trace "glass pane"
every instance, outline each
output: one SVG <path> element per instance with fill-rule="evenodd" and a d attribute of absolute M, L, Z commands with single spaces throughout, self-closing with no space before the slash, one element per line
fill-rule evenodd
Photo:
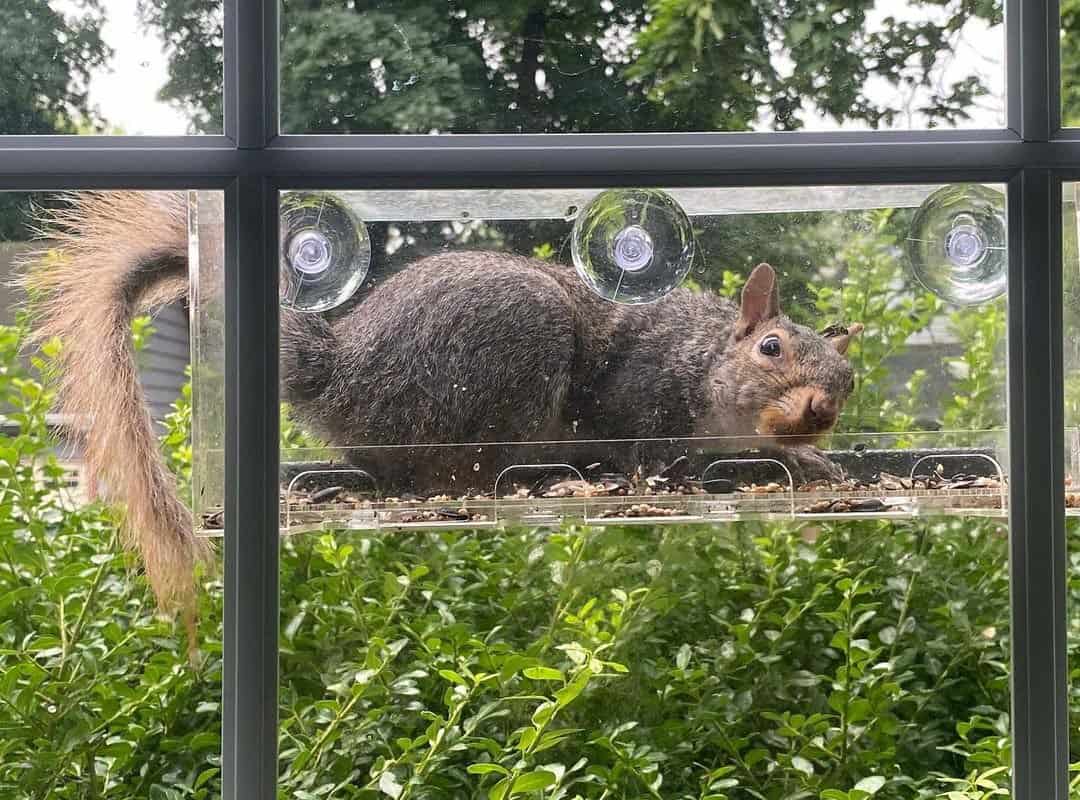
<path fill-rule="evenodd" d="M 1077 127 L 1080 123 L 1080 56 L 1077 52 L 1077 43 L 1080 38 L 1080 6 L 1073 0 L 1065 0 L 1061 2 L 1060 35 L 1061 106 L 1062 127 Z"/>
<path fill-rule="evenodd" d="M 205 798 L 220 796 L 222 607 L 221 562 L 206 538 L 193 539 L 190 512 L 190 399 L 185 371 L 190 360 L 188 315 L 182 299 L 186 268 L 188 225 L 186 204 L 165 202 L 160 195 L 130 192 L 111 195 L 75 192 L 60 196 L 1 194 L 0 264 L 6 288 L 17 275 L 34 275 L 30 307 L 37 315 L 28 317 L 23 292 L 8 288 L 0 298 L 0 728 L 0 797 Z M 120 255 L 140 232 L 164 247 L 148 262 L 131 261 Z M 195 581 L 183 557 L 170 558 L 180 543 L 206 557 Z M 151 583 L 166 607 L 186 609 L 175 620 L 162 615 Z M 30 226 L 45 224 L 48 237 L 30 242 Z M 167 282 L 140 281 L 140 265 Z M 127 506 L 126 522 L 116 504 Z"/>
<path fill-rule="evenodd" d="M 856 2 L 717 3 L 710 0 L 633 0 L 513 2 L 282 0 L 281 91 L 282 130 L 287 133 L 414 133 L 814 130 L 875 128 L 1004 127 L 1004 43 L 1001 0 L 975 3 L 867 0 Z"/>
<path fill-rule="evenodd" d="M 222 132 L 222 1 L 214 0 L 5 0 L 0 6 L 0 134 L 126 134 L 173 135 Z"/>
<path fill-rule="evenodd" d="M 832 797 L 834 792 L 945 795 L 977 779 L 1007 791 L 1009 768 L 1008 538 L 1006 517 L 1004 192 L 1002 186 L 912 186 L 685 189 L 292 192 L 282 195 L 283 354 L 280 780 L 288 795 L 436 798 L 547 794 L 566 797 Z M 220 525 L 220 489 L 211 466 L 196 491 L 205 527 Z M 198 391 L 215 392 L 216 348 L 200 354 Z M 214 303 L 201 294 L 195 314 L 216 330 Z M 193 454 L 211 465 L 218 458 L 212 432 Z M 200 285 L 215 286 L 220 264 L 200 264 Z"/>
<path fill-rule="evenodd" d="M 1076 681 L 1080 668 L 1080 562 L 1080 492 L 1077 488 L 1080 477 L 1080 348 L 1076 342 L 1080 331 L 1080 201 L 1080 184 L 1068 183 L 1064 185 L 1063 208 L 1063 269 L 1064 303 L 1063 312 L 1065 387 L 1066 512 L 1068 603 L 1068 620 L 1067 641 L 1070 682 L 1070 735 L 1071 761 L 1080 761 L 1080 738 L 1075 732 L 1080 716 L 1080 686 Z"/>

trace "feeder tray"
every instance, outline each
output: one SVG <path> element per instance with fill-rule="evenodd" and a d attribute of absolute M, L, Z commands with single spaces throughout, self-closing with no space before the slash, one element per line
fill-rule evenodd
<path fill-rule="evenodd" d="M 281 533 L 297 533 L 325 529 L 379 530 L 476 529 L 511 524 L 555 527 L 567 521 L 596 525 L 639 525 L 711 523 L 749 519 L 828 519 L 907 518 L 938 515 L 1004 517 L 1007 512 L 1007 486 L 992 449 L 945 448 L 912 450 L 873 449 L 832 451 L 825 454 L 846 471 L 843 482 L 816 481 L 796 485 L 781 463 L 754 453 L 724 454 L 723 459 L 679 459 L 660 474 L 642 477 L 607 473 L 587 474 L 563 464 L 517 465 L 507 469 L 491 490 L 468 493 L 452 492 L 426 496 L 381 493 L 374 475 L 333 462 L 289 462 L 282 464 Z M 202 533 L 217 536 L 224 527 L 224 514 L 217 508 L 202 516 Z"/>

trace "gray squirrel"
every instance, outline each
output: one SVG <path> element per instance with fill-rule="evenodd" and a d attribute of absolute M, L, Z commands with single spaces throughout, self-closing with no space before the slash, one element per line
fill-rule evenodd
<path fill-rule="evenodd" d="M 529 442 L 578 442 L 565 448 L 582 460 L 665 459 L 688 437 L 729 437 L 728 444 L 776 450 L 800 477 L 836 477 L 839 471 L 812 443 L 833 427 L 854 383 L 845 352 L 862 325 L 834 326 L 821 334 L 791 321 L 781 313 L 775 270 L 763 263 L 751 271 L 738 304 L 712 293 L 678 289 L 650 305 L 621 305 L 597 297 L 566 266 L 504 253 L 456 250 L 422 258 L 376 285 L 351 309 L 336 317 L 281 310 L 281 392 L 303 425 L 331 445 L 349 448 L 350 459 L 386 484 L 419 490 L 486 485 L 515 458 L 535 462 Z M 184 192 L 79 192 L 42 220 L 48 250 L 31 257 L 23 281 L 35 298 L 35 343 L 56 336 L 62 340 L 58 401 L 63 412 L 90 419 L 84 453 L 89 476 L 126 504 L 126 538 L 140 553 L 154 591 L 164 607 L 181 605 L 192 598 L 194 563 L 208 555 L 161 456 L 137 375 L 129 328 L 137 313 L 188 296 L 187 206 Z M 651 441 L 656 447 L 618 447 L 603 440 Z M 522 443 L 520 456 L 496 443 Z M 451 442 L 476 446 L 424 447 Z"/>

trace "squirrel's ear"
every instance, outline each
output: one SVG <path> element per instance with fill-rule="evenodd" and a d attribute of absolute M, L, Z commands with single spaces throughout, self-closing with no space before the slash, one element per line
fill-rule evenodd
<path fill-rule="evenodd" d="M 860 333 L 865 327 L 859 323 L 855 323 L 847 327 L 846 333 L 829 338 L 832 343 L 839 354 L 845 354 L 852 339 Z"/>
<path fill-rule="evenodd" d="M 748 335 L 763 321 L 779 316 L 780 310 L 778 288 L 775 271 L 768 263 L 761 263 L 753 270 L 742 290 L 740 312 L 735 331 L 735 338 L 740 339 Z"/>

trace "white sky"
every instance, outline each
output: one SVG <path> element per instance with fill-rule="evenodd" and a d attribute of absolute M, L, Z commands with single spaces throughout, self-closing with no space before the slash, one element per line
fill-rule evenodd
<path fill-rule="evenodd" d="M 92 96 L 106 119 L 123 128 L 127 134 L 154 134 L 163 135 L 188 133 L 186 115 L 157 100 L 157 93 L 168 79 L 167 62 L 161 37 L 156 31 L 143 31 L 136 10 L 136 0 L 106 0 L 107 23 L 102 35 L 115 51 L 110 72 L 96 76 L 91 85 Z"/>
<path fill-rule="evenodd" d="M 116 52 L 107 70 L 100 70 L 91 80 L 90 99 L 109 123 L 120 127 L 126 134 L 182 134 L 187 132 L 186 120 L 182 114 L 157 99 L 156 94 L 167 79 L 167 62 L 160 37 L 156 31 L 144 31 L 138 21 L 135 0 L 103 0 L 107 21 L 103 35 Z M 973 73 L 980 74 L 991 90 L 991 96 L 979 102 L 980 107 L 970 110 L 974 118 L 966 127 L 1003 127 L 1003 35 L 1001 27 L 991 30 L 980 24 L 973 24 L 963 30 L 950 63 L 941 76 L 942 84 Z M 889 14 L 902 18 L 908 16 L 905 0 L 880 0 L 872 19 L 880 19 Z M 901 108 L 911 100 L 899 94 L 883 80 L 866 87 L 883 101 L 891 95 L 890 102 Z M 837 127 L 834 121 L 823 119 L 806 119 L 806 129 L 819 130 Z M 48 0 L 55 8 L 70 12 L 72 0 Z M 900 120 L 897 127 L 912 127 L 916 120 Z M 923 7 L 918 13 L 923 19 L 929 11 Z M 855 127 L 846 122 L 844 128 Z"/>
<path fill-rule="evenodd" d="M 106 22 L 102 34 L 104 39 L 115 51 L 107 70 L 100 70 L 92 77 L 89 89 L 90 101 L 110 124 L 120 127 L 126 134 L 174 135 L 188 133 L 185 115 L 157 100 L 157 93 L 168 79 L 167 60 L 160 35 L 155 31 L 145 31 L 139 23 L 135 0 L 103 0 Z M 49 0 L 53 7 L 69 14 L 72 7 L 67 0 Z"/>

